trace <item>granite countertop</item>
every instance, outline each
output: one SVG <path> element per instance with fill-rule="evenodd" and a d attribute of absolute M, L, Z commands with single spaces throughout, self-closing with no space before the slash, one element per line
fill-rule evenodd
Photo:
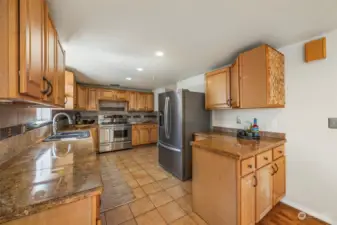
<path fill-rule="evenodd" d="M 154 125 L 158 124 L 158 122 L 131 122 L 132 125 Z"/>
<path fill-rule="evenodd" d="M 103 188 L 100 172 L 100 164 L 93 145 L 91 138 L 73 141 L 43 142 L 36 144 L 4 164 L 0 165 L 0 224 L 42 211 L 53 207 L 83 199 L 98 193 L 101 193 Z M 71 130 L 70 128 L 65 130 Z"/>
<path fill-rule="evenodd" d="M 251 140 L 239 139 L 232 134 L 224 133 L 215 132 L 217 133 L 209 132 L 201 132 L 199 133 L 195 133 L 195 135 L 207 136 L 216 137 L 214 138 L 206 139 L 194 142 L 193 141 L 193 146 L 196 147 L 211 151 L 215 153 L 224 155 L 232 157 L 239 160 L 248 158 L 260 153 L 276 147 L 285 143 L 287 141 L 284 139 L 273 138 L 267 137 L 263 137 L 259 140 Z"/>

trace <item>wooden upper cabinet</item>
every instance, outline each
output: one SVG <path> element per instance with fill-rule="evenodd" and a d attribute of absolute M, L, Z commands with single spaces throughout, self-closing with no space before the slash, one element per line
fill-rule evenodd
<path fill-rule="evenodd" d="M 72 109 L 76 108 L 76 93 L 77 89 L 76 86 L 76 82 L 75 78 L 74 73 L 69 71 L 65 71 L 65 108 L 68 109 Z"/>
<path fill-rule="evenodd" d="M 256 184 L 256 206 L 255 211 L 256 215 L 255 220 L 256 218 L 256 223 L 258 222 L 272 209 L 273 205 L 273 179 L 272 174 L 273 172 L 271 164 L 268 165 L 256 171 L 256 178 L 257 183 Z"/>
<path fill-rule="evenodd" d="M 254 173 L 249 175 L 248 175 L 243 178 L 241 178 L 241 203 L 240 207 L 241 213 L 241 225 L 255 225 L 255 192 L 256 178 Z"/>
<path fill-rule="evenodd" d="M 146 111 L 149 111 L 150 112 L 154 111 L 154 97 L 153 93 L 148 93 L 146 99 Z"/>
<path fill-rule="evenodd" d="M 91 87 L 88 91 L 88 99 L 87 110 L 94 110 L 94 111 L 98 109 L 97 102 L 97 90 L 92 88 Z"/>
<path fill-rule="evenodd" d="M 20 93 L 32 97 L 39 99 L 41 98 L 41 92 L 43 84 L 44 68 L 44 56 L 45 22 L 45 2 L 41 0 L 20 0 L 20 8 L 19 12 L 20 24 L 20 70 Z"/>
<path fill-rule="evenodd" d="M 283 156 L 275 161 L 273 166 L 275 169 L 275 173 L 273 177 L 273 205 L 275 205 L 285 196 L 286 192 L 286 174 L 285 157 Z"/>
<path fill-rule="evenodd" d="M 65 53 L 59 41 L 57 41 L 57 72 L 55 76 L 54 77 L 54 104 L 64 107 L 66 99 L 65 98 Z"/>
<path fill-rule="evenodd" d="M 206 94 L 205 105 L 206 109 L 215 109 L 228 108 L 231 106 L 229 105 L 230 99 L 230 68 L 228 67 L 226 68 L 225 68 L 210 72 L 205 75 L 205 81 L 206 85 L 205 94 Z"/>
<path fill-rule="evenodd" d="M 146 105 L 147 97 L 146 93 L 137 93 L 137 111 L 146 111 Z"/>
<path fill-rule="evenodd" d="M 45 7 L 45 14 L 46 18 L 45 29 L 46 34 L 45 49 L 45 62 L 46 60 L 45 67 L 45 76 L 49 81 L 53 81 L 53 89 L 54 89 L 56 85 L 54 81 L 57 76 L 57 50 L 58 46 L 57 39 L 57 34 L 54 26 L 49 16 L 48 15 L 48 9 L 49 8 Z M 55 101 L 58 103 L 57 99 L 55 99 L 56 96 L 54 95 L 55 91 L 56 90 L 52 90 L 54 93 L 51 93 L 47 95 L 44 95 L 44 101 L 50 102 L 54 102 Z M 43 89 L 48 88 L 47 83 L 43 81 Z"/>
<path fill-rule="evenodd" d="M 77 91 L 76 95 L 77 103 L 77 107 L 75 108 L 79 109 L 83 109 L 85 110 L 87 106 L 87 97 L 88 91 L 87 93 L 87 88 L 80 85 L 77 85 Z"/>
<path fill-rule="evenodd" d="M 135 92 L 128 92 L 128 111 L 136 111 L 137 109 L 137 93 Z"/>
<path fill-rule="evenodd" d="M 127 100 L 127 92 L 122 90 L 119 90 L 115 92 L 116 98 L 116 100 L 125 101 Z"/>
<path fill-rule="evenodd" d="M 232 65 L 230 68 L 230 106 L 233 108 L 239 108 L 240 106 L 240 87 L 239 68 L 239 59 L 237 59 Z"/>
<path fill-rule="evenodd" d="M 284 107 L 285 103 L 284 71 L 284 56 L 279 52 L 267 45 L 263 45 L 239 55 L 240 91 L 240 108 L 253 108 L 276 107 Z"/>
<path fill-rule="evenodd" d="M 101 89 L 100 92 L 100 99 L 109 100 L 114 100 L 115 94 L 115 92 L 111 90 L 105 89 Z"/>

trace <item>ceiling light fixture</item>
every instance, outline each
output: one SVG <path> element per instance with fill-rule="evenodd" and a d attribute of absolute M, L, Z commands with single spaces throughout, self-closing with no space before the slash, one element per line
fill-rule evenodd
<path fill-rule="evenodd" d="M 127 77 L 126 80 L 130 80 L 129 81 L 133 79 L 131 77 Z"/>
<path fill-rule="evenodd" d="M 156 53 L 155 51 L 155 55 L 159 57 L 165 56 L 163 55 L 165 54 L 161 51 L 157 51 Z"/>
<path fill-rule="evenodd" d="M 143 71 L 143 68 L 137 68 L 138 71 Z"/>

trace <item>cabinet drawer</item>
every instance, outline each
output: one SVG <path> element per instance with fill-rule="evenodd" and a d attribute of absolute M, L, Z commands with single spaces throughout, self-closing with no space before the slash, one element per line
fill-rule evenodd
<path fill-rule="evenodd" d="M 284 155 L 284 151 L 285 151 L 284 145 L 280 145 L 282 146 L 279 146 L 273 149 L 273 160 L 275 160 L 283 156 Z"/>
<path fill-rule="evenodd" d="M 256 156 L 257 169 L 262 167 L 272 162 L 272 150 L 269 150 Z"/>
<path fill-rule="evenodd" d="M 244 176 L 248 174 L 253 172 L 255 169 L 255 157 L 251 157 L 251 158 L 246 159 L 242 161 L 241 162 L 241 176 Z"/>

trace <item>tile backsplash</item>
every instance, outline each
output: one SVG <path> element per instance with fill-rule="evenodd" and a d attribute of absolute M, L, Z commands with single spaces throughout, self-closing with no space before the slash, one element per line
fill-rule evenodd
<path fill-rule="evenodd" d="M 12 131 L 15 135 L 0 141 L 0 164 L 1 164 L 7 161 L 32 145 L 51 134 L 51 125 L 44 126 L 24 133 L 19 132 L 14 131 L 13 126 L 20 127 L 21 124 L 26 124 L 32 122 L 36 120 L 36 108 L 23 108 L 19 106 L 8 105 L 0 105 L 0 130 L 5 130 L 2 128 L 12 127 Z M 21 134 L 16 135 L 18 133 Z"/>

